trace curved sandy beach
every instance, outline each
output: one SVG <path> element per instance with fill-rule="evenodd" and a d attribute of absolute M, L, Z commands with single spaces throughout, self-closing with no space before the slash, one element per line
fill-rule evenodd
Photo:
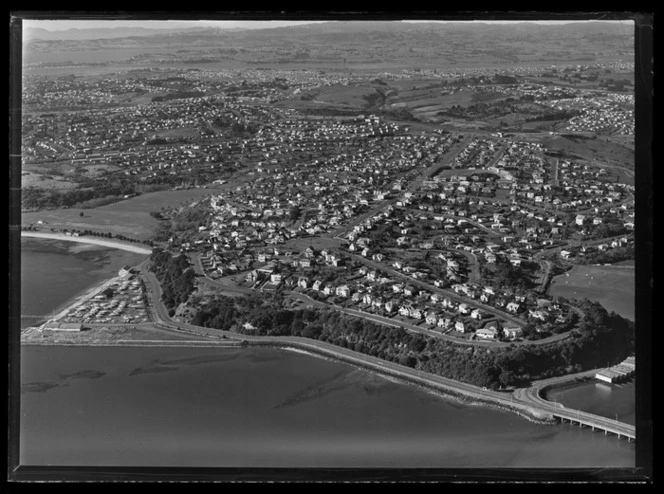
<path fill-rule="evenodd" d="M 21 237 L 33 237 L 67 241 L 92 244 L 118 249 L 141 254 L 152 254 L 152 249 L 148 247 L 144 247 L 125 242 L 114 240 L 105 240 L 88 237 L 80 237 L 68 236 L 64 234 L 48 233 L 29 231 L 21 231 Z"/>

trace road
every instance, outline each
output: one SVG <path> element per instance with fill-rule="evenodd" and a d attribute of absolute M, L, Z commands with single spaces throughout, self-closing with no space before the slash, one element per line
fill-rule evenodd
<path fill-rule="evenodd" d="M 551 169 L 551 185 L 556 188 L 559 184 L 559 161 L 558 159 L 554 159 L 552 160 Z"/>
<path fill-rule="evenodd" d="M 512 323 L 520 327 L 526 324 L 525 320 L 509 314 L 493 307 L 489 306 L 470 298 L 459 295 L 452 291 L 436 287 L 428 283 L 413 278 L 380 263 L 365 258 L 355 254 L 344 252 L 351 258 L 377 270 L 385 272 L 400 279 L 404 280 L 413 285 L 418 286 L 434 293 L 438 293 L 444 295 L 450 299 L 465 303 L 472 307 L 478 308 Z"/>
<path fill-rule="evenodd" d="M 324 236 L 331 237 L 341 237 L 366 220 L 380 213 L 390 206 L 397 202 L 405 192 L 414 192 L 420 188 L 425 180 L 434 175 L 438 169 L 447 165 L 466 147 L 472 136 L 468 136 L 451 147 L 444 157 L 442 162 L 425 169 L 421 172 L 419 177 L 412 181 L 408 188 L 396 197 L 392 199 L 381 202 L 374 206 L 367 212 L 355 218 L 345 225 L 339 228 L 326 233 Z"/>
<path fill-rule="evenodd" d="M 549 402 L 540 397 L 540 392 L 544 387 L 591 375 L 595 370 L 570 376 L 565 376 L 539 381 L 528 388 L 519 388 L 510 393 L 489 390 L 461 382 L 431 374 L 332 345 L 325 342 L 298 337 L 271 337 L 247 335 L 196 326 L 172 321 L 160 300 L 161 289 L 154 275 L 142 268 L 141 273 L 147 284 L 151 313 L 156 325 L 165 329 L 183 331 L 215 338 L 242 341 L 258 345 L 278 346 L 284 348 L 293 348 L 332 357 L 351 364 L 372 369 L 383 374 L 418 384 L 435 391 L 461 395 L 477 402 L 491 403 L 538 420 L 551 420 L 554 415 L 572 420 L 582 421 L 628 437 L 634 437 L 634 427 L 614 421 L 576 410 L 562 410 L 559 404 Z"/>
<path fill-rule="evenodd" d="M 406 321 L 402 321 L 387 317 L 320 301 L 315 300 L 307 295 L 298 291 L 288 290 L 284 290 L 283 294 L 311 306 L 338 311 L 347 315 L 364 319 L 378 324 L 396 327 L 402 327 L 409 332 L 418 333 L 426 336 L 449 341 L 453 343 L 476 346 L 487 346 L 492 347 L 509 346 L 511 342 L 488 341 L 476 340 L 471 341 L 450 336 L 437 331 L 421 327 Z M 251 294 L 256 293 L 256 290 L 250 288 L 233 285 L 210 279 L 205 275 L 198 259 L 194 264 L 194 271 L 201 275 L 199 282 L 212 288 L 222 291 L 246 294 Z"/>
<path fill-rule="evenodd" d="M 579 410 L 569 409 L 559 403 L 547 401 L 542 397 L 543 391 L 548 387 L 565 383 L 575 379 L 593 377 L 599 369 L 595 369 L 572 375 L 562 376 L 543 380 L 532 383 L 530 387 L 518 389 L 513 392 L 513 397 L 519 402 L 528 404 L 540 410 L 553 414 L 570 421 L 581 422 L 593 427 L 635 439 L 635 426 Z"/>
<path fill-rule="evenodd" d="M 465 257 L 468 262 L 468 267 L 469 271 L 468 280 L 470 283 L 479 284 L 481 280 L 479 266 L 479 262 L 476 255 L 473 253 L 465 250 L 455 249 L 449 249 L 449 251 L 454 252 Z"/>

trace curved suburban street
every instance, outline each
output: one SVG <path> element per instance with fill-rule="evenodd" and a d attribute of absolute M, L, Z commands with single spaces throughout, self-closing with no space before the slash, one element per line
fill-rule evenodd
<path fill-rule="evenodd" d="M 527 388 L 521 388 L 511 391 L 494 391 L 424 372 L 320 341 L 299 337 L 254 336 L 192 325 L 187 323 L 173 321 L 161 300 L 161 288 L 154 274 L 144 269 L 147 263 L 145 260 L 139 267 L 141 275 L 148 285 L 149 313 L 157 326 L 172 331 L 187 332 L 212 338 L 230 340 L 252 345 L 263 345 L 297 349 L 336 359 L 358 366 L 376 371 L 384 375 L 393 377 L 420 385 L 432 391 L 455 395 L 473 403 L 491 404 L 525 416 L 531 420 L 544 421 L 567 420 L 612 433 L 631 439 L 635 439 L 635 427 L 606 418 L 577 410 L 566 409 L 559 404 L 550 402 L 542 398 L 540 393 L 546 387 L 594 375 L 596 370 L 538 381 Z M 203 277 L 203 282 L 213 284 L 219 288 L 219 283 Z M 348 313 L 362 317 L 373 316 L 368 314 L 352 314 L 355 311 L 344 309 Z M 244 293 L 252 289 L 237 287 L 229 287 Z M 316 305 L 328 305 L 311 300 Z M 230 288 L 222 285 L 223 289 Z"/>

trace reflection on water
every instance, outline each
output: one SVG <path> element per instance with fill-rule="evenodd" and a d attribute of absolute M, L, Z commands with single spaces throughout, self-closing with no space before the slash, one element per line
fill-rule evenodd
<path fill-rule="evenodd" d="M 342 364 L 305 355 L 271 349 L 25 347 L 22 354 L 21 464 L 168 466 L 429 467 L 634 466 L 634 444 L 585 429 L 537 425 L 509 413 L 456 403 Z"/>
<path fill-rule="evenodd" d="M 548 392 L 547 400 L 560 402 L 566 407 L 580 410 L 613 419 L 623 422 L 634 425 L 636 420 L 635 413 L 635 384 L 634 380 L 619 384 L 611 384 L 594 380 L 570 389 Z"/>

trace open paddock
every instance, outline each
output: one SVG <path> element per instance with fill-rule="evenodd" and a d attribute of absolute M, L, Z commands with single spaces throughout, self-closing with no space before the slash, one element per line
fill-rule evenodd
<path fill-rule="evenodd" d="M 48 232 L 52 228 L 59 230 L 65 229 L 90 230 L 97 232 L 108 232 L 142 240 L 147 240 L 152 238 L 156 232 L 159 222 L 150 215 L 150 211 L 158 211 L 163 207 L 167 207 L 190 203 L 215 193 L 214 189 L 194 188 L 195 189 L 152 192 L 96 208 L 82 210 L 75 208 L 27 212 L 22 214 L 22 225 L 28 225 L 33 224 Z M 42 220 L 42 224 L 37 223 Z"/>

